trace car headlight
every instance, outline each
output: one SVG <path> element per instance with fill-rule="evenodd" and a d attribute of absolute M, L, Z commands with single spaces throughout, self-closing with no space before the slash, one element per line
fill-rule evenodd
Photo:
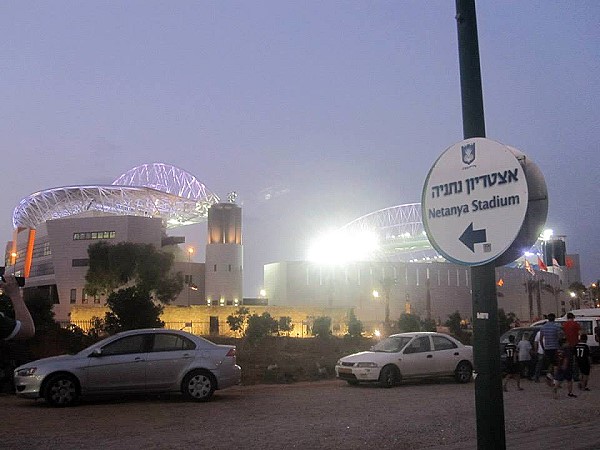
<path fill-rule="evenodd" d="M 360 368 L 375 368 L 379 366 L 376 363 L 372 362 L 359 362 L 355 364 L 355 367 Z"/>
<path fill-rule="evenodd" d="M 30 367 L 21 369 L 15 371 L 17 377 L 18 376 L 30 376 L 34 375 L 37 369 L 36 367 Z"/>

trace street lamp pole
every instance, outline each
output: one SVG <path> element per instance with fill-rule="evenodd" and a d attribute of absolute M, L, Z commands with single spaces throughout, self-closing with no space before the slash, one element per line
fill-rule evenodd
<path fill-rule="evenodd" d="M 189 276 L 187 286 L 187 306 L 190 306 L 190 292 L 192 284 L 192 269 L 191 258 L 194 252 L 194 248 L 190 246 L 187 250 L 188 254 L 188 264 Z"/>

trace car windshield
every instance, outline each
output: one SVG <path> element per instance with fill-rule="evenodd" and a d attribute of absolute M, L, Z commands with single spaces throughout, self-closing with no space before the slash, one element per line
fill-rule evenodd
<path fill-rule="evenodd" d="M 391 336 L 383 340 L 378 343 L 371 348 L 371 351 L 378 352 L 383 352 L 392 353 L 401 351 L 402 349 L 412 338 L 407 336 Z"/>

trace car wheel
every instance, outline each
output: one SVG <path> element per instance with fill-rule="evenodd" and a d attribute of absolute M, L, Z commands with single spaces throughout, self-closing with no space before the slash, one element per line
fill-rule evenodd
<path fill-rule="evenodd" d="M 208 401 L 216 389 L 216 381 L 213 375 L 207 371 L 199 370 L 188 373 L 182 382 L 182 392 L 187 398 L 196 401 Z"/>
<path fill-rule="evenodd" d="M 390 388 L 396 385 L 399 380 L 399 377 L 396 370 L 391 366 L 386 366 L 380 371 L 379 382 L 379 386 L 386 388 Z"/>
<path fill-rule="evenodd" d="M 470 363 L 466 361 L 461 361 L 458 365 L 455 370 L 455 378 L 457 382 L 462 383 L 466 383 L 470 381 L 472 377 L 472 367 Z"/>
<path fill-rule="evenodd" d="M 55 407 L 63 407 L 70 406 L 76 403 L 79 397 L 79 388 L 76 380 L 73 376 L 66 374 L 57 374 L 50 378 L 45 385 L 44 392 L 44 397 L 47 403 Z"/>
<path fill-rule="evenodd" d="M 346 380 L 349 385 L 355 386 L 359 384 L 360 383 L 356 380 Z"/>

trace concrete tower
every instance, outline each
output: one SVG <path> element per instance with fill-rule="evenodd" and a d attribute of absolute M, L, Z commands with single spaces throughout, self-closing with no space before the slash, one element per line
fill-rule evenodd
<path fill-rule="evenodd" d="M 208 213 L 208 240 L 206 252 L 205 292 L 207 304 L 216 305 L 236 305 L 242 303 L 243 267 L 243 254 L 241 216 L 241 208 L 232 202 L 235 198 L 231 195 L 231 203 L 219 203 L 211 206 Z"/>

